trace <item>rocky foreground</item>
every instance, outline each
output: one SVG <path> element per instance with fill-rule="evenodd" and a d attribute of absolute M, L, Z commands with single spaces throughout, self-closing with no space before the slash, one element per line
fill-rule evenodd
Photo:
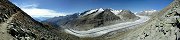
<path fill-rule="evenodd" d="M 60 36 L 57 35 L 61 33 L 58 33 L 56 35 L 56 31 L 55 28 L 51 27 L 50 25 L 46 25 L 36 21 L 32 18 L 19 8 L 7 0 L 0 0 L 0 40 L 43 40 L 47 39 L 48 40 L 52 40 L 54 39 L 59 40 L 61 39 Z"/>
<path fill-rule="evenodd" d="M 174 1 L 168 6 L 159 12 L 153 15 L 151 15 L 151 19 L 147 22 L 141 25 L 134 29 L 127 31 L 123 33 L 116 34 L 113 36 L 109 37 L 109 39 L 113 39 L 117 40 L 115 39 L 128 40 L 180 40 L 180 14 L 179 16 L 180 12 L 180 0 L 176 0 Z M 116 36 L 117 35 L 119 36 Z M 120 37 L 122 38 L 119 38 Z"/>

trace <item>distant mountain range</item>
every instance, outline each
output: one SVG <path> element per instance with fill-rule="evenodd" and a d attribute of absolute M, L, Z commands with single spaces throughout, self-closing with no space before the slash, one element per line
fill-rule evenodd
<path fill-rule="evenodd" d="M 48 19 L 52 18 L 54 17 L 31 17 L 37 21 L 42 22 L 40 21 L 44 21 Z"/>
<path fill-rule="evenodd" d="M 148 10 L 144 11 L 138 12 L 136 14 L 140 15 L 149 16 L 153 14 L 159 12 L 156 10 Z M 40 22 L 42 21 L 46 21 L 49 20 L 54 19 L 57 20 L 59 18 L 57 17 L 34 17 L 32 18 Z M 96 10 L 88 10 L 84 12 L 90 12 L 85 14 L 85 13 L 76 13 L 77 15 L 81 15 L 86 14 L 85 15 L 93 12 L 99 9 L 94 9 Z M 116 15 L 120 12 L 124 10 L 117 10 L 111 9 L 114 10 L 110 12 L 112 12 Z M 61 17 L 65 18 L 64 17 L 66 16 L 58 16 L 62 19 Z M 74 15 L 76 14 L 72 14 L 70 15 Z M 70 16 L 69 14 L 68 16 Z M 57 19 L 56 19 L 56 18 L 57 18 Z"/>
<path fill-rule="evenodd" d="M 56 17 L 52 18 L 42 21 L 42 23 L 47 23 L 52 25 L 56 27 L 58 27 L 64 24 L 69 21 L 73 20 L 79 16 L 81 14 L 79 13 L 75 13 L 75 14 L 63 16 Z"/>
<path fill-rule="evenodd" d="M 88 10 L 84 12 L 80 13 L 76 13 L 71 15 L 56 17 L 43 21 L 41 22 L 46 23 L 48 23 L 54 26 L 59 27 L 64 27 L 62 28 L 66 27 L 73 28 L 78 28 L 83 30 L 88 29 L 89 29 L 102 26 L 108 25 L 121 22 L 131 21 L 139 19 L 140 18 L 135 15 L 135 14 L 128 10 L 120 10 L 108 9 L 98 8 L 100 9 L 96 9 Z"/>

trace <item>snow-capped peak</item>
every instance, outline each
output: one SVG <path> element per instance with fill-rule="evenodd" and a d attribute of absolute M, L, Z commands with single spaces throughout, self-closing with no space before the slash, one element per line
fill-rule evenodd
<path fill-rule="evenodd" d="M 100 9 L 94 9 L 89 11 L 84 14 L 84 16 L 90 14 L 94 13 L 92 12 L 98 13 L 103 12 L 105 10 L 102 8 L 98 8 Z M 96 12 L 96 11 L 97 11 L 98 12 Z"/>
<path fill-rule="evenodd" d="M 121 12 L 123 10 L 111 10 L 111 12 L 115 14 L 115 15 Z"/>
<path fill-rule="evenodd" d="M 104 9 L 103 8 L 99 8 L 98 11 L 101 12 L 99 11 L 104 11 Z"/>
<path fill-rule="evenodd" d="M 84 15 L 87 15 L 92 13 L 98 10 L 99 9 L 93 9 L 95 10 L 90 10 L 90 11 L 85 13 Z"/>
<path fill-rule="evenodd" d="M 100 8 L 98 9 L 94 9 L 89 11 L 84 14 L 84 16 L 90 14 L 94 13 L 92 12 L 99 13 L 100 13 L 104 11 L 105 10 L 107 9 Z M 112 10 L 110 11 L 116 15 L 120 13 L 121 12 L 123 11 L 121 10 L 115 10 L 111 8 L 108 8 Z"/>

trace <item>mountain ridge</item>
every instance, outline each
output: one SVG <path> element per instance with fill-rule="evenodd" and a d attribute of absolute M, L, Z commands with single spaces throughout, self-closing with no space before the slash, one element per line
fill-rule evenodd
<path fill-rule="evenodd" d="M 120 22 L 127 21 L 131 21 L 139 19 L 135 14 L 126 10 L 121 10 L 107 9 L 100 8 L 98 9 L 93 9 L 85 11 L 81 13 L 76 13 L 72 15 L 67 16 L 63 16 L 66 18 L 57 17 L 52 19 L 46 20 L 48 21 L 44 21 L 42 22 L 46 23 L 50 22 L 50 24 L 56 24 L 57 27 L 64 27 L 62 28 L 69 27 L 71 25 L 72 26 L 73 25 L 77 25 L 75 26 L 81 25 L 85 23 L 86 24 L 87 22 L 87 25 L 91 25 L 92 27 L 90 28 L 92 28 L 105 25 L 114 24 L 114 22 L 116 23 L 118 23 L 118 20 Z M 121 14 L 123 11 L 127 12 L 128 13 Z M 58 20 L 56 21 L 54 21 L 54 22 L 51 20 L 56 19 Z M 129 17 L 126 17 L 129 15 L 129 16 L 133 16 L 128 18 Z M 67 22 L 68 19 L 73 19 L 68 21 Z M 81 21 L 85 22 L 83 23 L 79 22 Z M 80 29 L 82 26 L 79 26 Z M 92 26 L 93 24 L 94 26 L 95 27 Z M 75 15 L 77 16 L 72 16 Z M 70 17 L 72 18 L 67 18 Z M 113 23 L 113 19 L 114 21 Z M 93 22 L 94 20 L 94 24 Z M 123 16 L 124 15 L 126 16 Z M 126 19 L 127 18 L 129 19 Z M 106 20 L 108 21 L 105 21 Z M 108 23 L 105 23 L 106 22 Z"/>

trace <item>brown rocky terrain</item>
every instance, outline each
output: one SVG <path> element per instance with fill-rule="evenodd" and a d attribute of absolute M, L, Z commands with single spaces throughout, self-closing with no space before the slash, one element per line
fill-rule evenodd
<path fill-rule="evenodd" d="M 137 16 L 129 10 L 122 10 L 121 12 L 117 14 L 119 17 L 125 21 L 127 21 L 131 20 L 131 21 L 139 19 L 139 17 L 135 17 Z"/>
<path fill-rule="evenodd" d="M 56 32 L 55 28 L 54 28 L 47 24 L 47 25 L 42 24 L 38 22 L 33 19 L 23 11 L 19 8 L 7 0 L 0 0 L 0 37 L 1 35 L 0 40 L 41 40 L 39 39 L 44 40 L 46 39 L 51 40 L 55 39 L 60 40 L 60 38 L 55 34 Z"/>
<path fill-rule="evenodd" d="M 150 16 L 152 18 L 147 22 L 138 26 L 136 27 L 138 28 L 127 30 L 129 31 L 120 32 L 116 31 L 118 32 L 113 32 L 116 34 L 108 33 L 111 34 L 111 36 L 105 37 L 106 39 L 111 40 L 180 40 L 180 27 L 179 29 L 180 25 L 179 27 L 180 23 L 178 22 L 180 22 L 179 18 L 180 10 L 179 11 L 180 7 L 180 0 L 176 0 L 174 1 L 168 6 L 159 12 Z"/>

